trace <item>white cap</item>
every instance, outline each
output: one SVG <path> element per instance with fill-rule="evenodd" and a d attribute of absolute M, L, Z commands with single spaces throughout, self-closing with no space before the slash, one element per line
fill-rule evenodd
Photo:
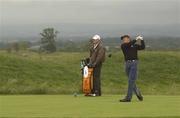
<path fill-rule="evenodd" d="M 98 35 L 94 35 L 92 39 L 97 40 L 101 40 L 101 37 Z"/>

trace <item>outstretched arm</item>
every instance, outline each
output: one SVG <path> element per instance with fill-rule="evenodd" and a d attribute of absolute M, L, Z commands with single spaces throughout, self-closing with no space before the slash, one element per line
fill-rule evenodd
<path fill-rule="evenodd" d="M 145 44 L 144 40 L 141 40 L 141 45 L 138 45 L 136 44 L 138 50 L 144 50 L 145 48 Z"/>
<path fill-rule="evenodd" d="M 131 47 L 131 45 L 134 45 L 136 41 L 137 40 L 132 40 L 131 42 L 127 43 L 125 43 L 121 44 L 121 48 L 123 48 L 121 49 Z"/>

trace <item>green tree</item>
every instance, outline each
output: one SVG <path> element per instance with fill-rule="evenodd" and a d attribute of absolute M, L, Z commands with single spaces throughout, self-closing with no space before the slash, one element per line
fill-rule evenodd
<path fill-rule="evenodd" d="M 46 28 L 46 30 L 45 28 L 41 34 L 40 32 L 41 38 L 41 48 L 40 49 L 41 51 L 54 52 L 56 51 L 56 44 L 55 40 L 57 36 L 58 31 L 57 31 L 53 28 Z"/>

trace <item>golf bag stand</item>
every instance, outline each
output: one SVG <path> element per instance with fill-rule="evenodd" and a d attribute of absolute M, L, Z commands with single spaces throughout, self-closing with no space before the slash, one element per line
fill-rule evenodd
<path fill-rule="evenodd" d="M 82 90 L 86 97 L 87 96 L 88 96 L 92 94 L 93 88 L 93 78 L 94 80 L 93 75 L 93 68 L 89 67 L 88 68 L 89 59 L 84 59 L 86 60 L 81 60 L 81 64 L 82 76 Z"/>

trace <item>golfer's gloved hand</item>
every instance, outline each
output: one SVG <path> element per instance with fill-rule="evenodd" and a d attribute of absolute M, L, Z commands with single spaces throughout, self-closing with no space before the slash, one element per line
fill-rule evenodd
<path fill-rule="evenodd" d="M 143 37 L 140 35 L 136 37 L 136 40 L 143 40 Z"/>

